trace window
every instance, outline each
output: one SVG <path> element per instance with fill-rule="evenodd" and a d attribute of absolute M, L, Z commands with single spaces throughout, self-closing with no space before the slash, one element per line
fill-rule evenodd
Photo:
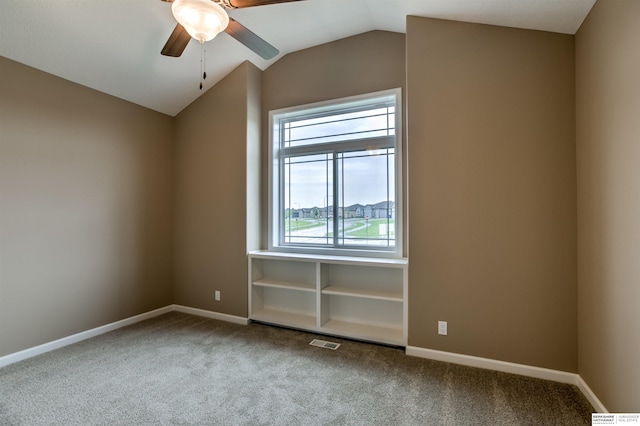
<path fill-rule="evenodd" d="M 277 250 L 341 254 L 401 256 L 401 196 L 400 89 L 270 112 L 271 140 L 270 195 L 270 249 Z"/>

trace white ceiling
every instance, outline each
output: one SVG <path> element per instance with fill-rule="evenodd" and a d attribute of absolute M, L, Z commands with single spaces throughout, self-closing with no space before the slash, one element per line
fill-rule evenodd
<path fill-rule="evenodd" d="M 0 55 L 72 81 L 169 115 L 174 116 L 243 61 L 248 60 L 263 70 L 287 53 L 372 30 L 405 32 L 406 15 L 413 15 L 572 34 L 576 32 L 596 0 L 311 0 L 233 10 L 228 13 L 234 18 L 280 50 L 280 55 L 269 61 L 265 61 L 224 32 L 206 44 L 207 78 L 203 92 L 198 89 L 200 78 L 200 48 L 197 42 L 191 41 L 180 58 L 160 56 L 160 51 L 175 26 L 170 4 L 157 0 L 0 0 Z"/>

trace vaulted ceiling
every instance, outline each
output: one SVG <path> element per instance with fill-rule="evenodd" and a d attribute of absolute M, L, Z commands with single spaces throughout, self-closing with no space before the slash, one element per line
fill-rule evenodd
<path fill-rule="evenodd" d="M 0 0 L 0 55 L 72 81 L 172 116 L 178 113 L 243 61 L 248 60 L 263 70 L 288 53 L 372 30 L 383 30 L 404 33 L 407 15 L 430 17 L 571 34 L 575 34 L 596 0 L 309 0 L 232 10 L 228 14 L 280 50 L 280 54 L 271 60 L 264 60 L 224 32 L 205 45 L 207 79 L 203 90 L 199 90 L 201 51 L 200 45 L 192 39 L 180 58 L 161 56 L 160 51 L 176 24 L 171 12 L 170 3 L 155 0 Z"/>

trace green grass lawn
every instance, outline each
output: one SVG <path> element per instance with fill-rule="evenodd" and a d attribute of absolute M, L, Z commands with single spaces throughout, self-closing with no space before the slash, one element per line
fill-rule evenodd
<path fill-rule="evenodd" d="M 394 226 L 394 219 L 386 220 L 388 219 L 370 219 L 366 227 L 362 227 L 365 225 L 364 221 L 360 222 L 360 221 L 345 230 L 346 235 L 353 237 L 361 237 L 376 238 L 387 237 L 387 235 L 380 233 L 380 224 L 388 224 L 388 230 L 393 236 Z"/>
<path fill-rule="evenodd" d="M 345 233 L 350 234 L 350 233 L 358 228 L 362 227 L 365 225 L 365 221 L 363 219 L 362 221 L 358 221 L 353 223 L 348 227 L 345 229 L 344 230 Z"/>

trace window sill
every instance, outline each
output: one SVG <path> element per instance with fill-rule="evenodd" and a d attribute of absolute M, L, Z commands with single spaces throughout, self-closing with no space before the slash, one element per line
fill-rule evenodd
<path fill-rule="evenodd" d="M 400 267 L 408 265 L 408 258 L 374 257 L 358 256 L 336 255 L 290 252 L 263 250 L 258 250 L 247 253 L 253 257 L 268 259 L 299 260 L 314 261 L 331 263 L 360 264 L 365 264 L 373 266 L 378 265 L 391 266 L 396 265 Z"/>

